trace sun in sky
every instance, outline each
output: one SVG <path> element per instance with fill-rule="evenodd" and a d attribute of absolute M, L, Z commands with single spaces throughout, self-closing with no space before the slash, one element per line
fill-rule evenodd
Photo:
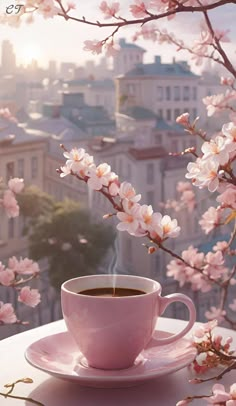
<path fill-rule="evenodd" d="M 22 45 L 18 52 L 20 64 L 21 62 L 23 65 L 27 65 L 31 63 L 34 60 L 38 61 L 40 60 L 42 56 L 42 52 L 39 46 L 35 44 L 33 44 L 27 43 L 26 45 Z"/>

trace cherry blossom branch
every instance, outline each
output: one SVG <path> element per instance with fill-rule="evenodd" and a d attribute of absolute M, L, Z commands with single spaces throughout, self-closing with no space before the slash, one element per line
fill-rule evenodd
<path fill-rule="evenodd" d="M 18 383 L 25 383 L 30 384 L 28 383 L 33 383 L 33 380 L 30 378 L 21 378 L 23 379 L 18 379 L 18 380 L 12 383 L 4 385 L 4 387 L 8 388 L 10 389 L 6 392 L 0 392 L 0 396 L 2 396 L 5 398 L 9 398 L 23 400 L 39 406 L 44 406 L 44 404 L 34 399 L 29 397 L 25 397 L 16 395 L 13 395 L 12 393 L 15 387 Z"/>
<path fill-rule="evenodd" d="M 236 0 L 220 0 L 220 1 L 210 4 L 198 6 L 187 6 L 180 4 L 175 8 L 159 14 L 155 14 L 149 13 L 148 17 L 140 18 L 129 20 L 125 19 L 125 21 L 108 23 L 100 23 L 99 21 L 95 22 L 94 21 L 86 20 L 84 16 L 81 20 L 81 18 L 70 16 L 66 13 L 65 9 L 62 8 L 62 13 L 58 13 L 59 17 L 63 17 L 67 20 L 71 20 L 90 25 L 97 26 L 101 28 L 112 27 L 118 27 L 120 28 L 127 25 L 143 25 L 148 22 L 165 18 L 173 15 L 179 13 L 188 12 L 186 13 L 201 12 L 211 10 L 222 6 L 226 4 L 236 4 Z M 61 3 L 60 0 L 57 0 L 58 3 Z"/>
<path fill-rule="evenodd" d="M 203 12 L 207 26 L 215 42 L 217 51 L 218 51 L 222 58 L 224 63 L 224 65 L 227 69 L 228 71 L 232 73 L 235 78 L 236 76 L 236 72 L 233 66 L 225 52 L 222 47 L 219 39 L 215 33 L 215 32 L 212 26 L 210 19 L 208 15 L 207 10 L 203 10 Z"/>

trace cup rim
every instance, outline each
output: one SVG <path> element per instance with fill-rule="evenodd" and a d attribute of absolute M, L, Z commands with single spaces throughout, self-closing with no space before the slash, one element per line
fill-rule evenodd
<path fill-rule="evenodd" d="M 110 297 L 98 296 L 83 295 L 79 293 L 71 291 L 65 286 L 73 281 L 80 279 L 91 279 L 92 277 L 101 278 L 105 276 L 109 276 L 111 274 L 93 274 L 95 275 L 90 275 L 82 276 L 70 279 L 64 282 L 61 286 L 61 292 L 67 293 L 77 297 L 81 297 L 93 300 L 110 300 L 115 298 Z M 160 283 L 157 281 L 146 277 L 133 275 L 123 274 L 118 274 L 114 276 L 122 279 L 123 277 L 127 277 L 142 280 L 140 279 L 145 280 L 151 282 L 156 285 L 156 289 L 150 292 L 146 292 L 143 294 L 139 295 L 115 297 L 116 300 L 132 300 L 150 295 L 157 293 L 161 295 L 162 288 Z"/>

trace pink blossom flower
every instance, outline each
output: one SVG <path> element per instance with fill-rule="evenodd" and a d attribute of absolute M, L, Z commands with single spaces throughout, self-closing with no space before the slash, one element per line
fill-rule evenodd
<path fill-rule="evenodd" d="M 177 220 L 175 219 L 172 220 L 168 215 L 164 215 L 161 221 L 162 233 L 162 238 L 168 238 L 166 237 L 176 238 L 179 234 L 181 229 L 178 225 Z"/>
<path fill-rule="evenodd" d="M 228 185 L 224 192 L 217 196 L 216 200 L 220 203 L 221 203 L 222 207 L 226 207 L 234 209 L 236 209 L 236 186 L 232 185 Z"/>
<path fill-rule="evenodd" d="M 147 15 L 146 10 L 146 6 L 144 2 L 145 1 L 139 0 L 134 0 L 135 4 L 130 5 L 130 12 L 132 13 L 133 17 L 138 18 L 146 17 Z"/>
<path fill-rule="evenodd" d="M 219 309 L 221 308 L 216 308 L 215 306 L 211 306 L 209 311 L 206 311 L 205 313 L 205 317 L 210 320 L 217 319 L 219 323 L 223 320 L 225 315 L 226 315 L 226 311 L 224 310 Z"/>
<path fill-rule="evenodd" d="M 223 385 L 219 384 L 215 384 L 212 389 L 213 395 L 212 397 L 206 398 L 208 402 L 208 406 L 209 405 L 213 404 L 218 405 L 227 401 L 230 400 L 231 396 L 225 391 L 225 387 Z"/>
<path fill-rule="evenodd" d="M 70 174 L 71 174 L 71 170 L 69 166 L 66 165 L 61 167 L 60 168 L 61 173 L 60 171 L 60 177 L 62 177 L 62 178 Z"/>
<path fill-rule="evenodd" d="M 9 189 L 14 193 L 17 194 L 21 192 L 23 190 L 24 186 L 24 180 L 19 178 L 13 178 L 9 180 L 8 185 Z"/>
<path fill-rule="evenodd" d="M 232 90 L 227 89 L 225 93 L 226 94 L 221 94 L 208 96 L 204 98 L 203 97 L 203 102 L 206 106 L 208 115 L 209 117 L 222 110 L 226 108 L 228 104 L 229 101 L 234 100 L 236 96 L 235 91 L 230 91 Z"/>
<path fill-rule="evenodd" d="M 43 16 L 45 19 L 52 18 L 56 15 L 61 11 L 60 8 L 56 7 L 54 1 L 52 0 L 41 0 L 37 7 L 38 7 L 38 12 L 43 15 Z"/>
<path fill-rule="evenodd" d="M 86 151 L 82 148 L 76 149 L 78 148 L 74 148 L 69 152 L 65 152 L 64 155 L 67 159 L 65 167 L 61 167 L 62 174 L 61 172 L 60 176 L 63 177 L 71 173 L 71 171 L 76 174 L 80 176 L 81 178 L 85 178 L 88 174 L 89 173 L 89 169 L 95 168 L 95 166 L 93 160 L 93 156 L 92 156 L 85 152 Z"/>
<path fill-rule="evenodd" d="M 69 1 L 68 3 L 67 1 L 68 11 L 76 9 L 76 4 L 73 2 Z"/>
<path fill-rule="evenodd" d="M 134 235 L 139 228 L 139 220 L 140 214 L 139 216 L 140 209 L 140 205 L 136 203 L 134 203 L 130 209 L 128 206 L 128 201 L 124 200 L 123 205 L 125 209 L 125 212 L 117 212 L 117 217 L 121 222 L 116 226 L 119 231 L 127 231 L 129 234 Z"/>
<path fill-rule="evenodd" d="M 184 400 L 182 400 L 178 402 L 177 402 L 176 406 L 184 406 L 188 405 L 191 401 L 183 399 Z"/>
<path fill-rule="evenodd" d="M 176 118 L 176 123 L 180 124 L 186 127 L 187 125 L 188 127 L 190 123 L 189 122 L 189 113 L 184 113 L 182 114 Z"/>
<path fill-rule="evenodd" d="M 205 260 L 206 264 L 204 268 L 204 274 L 206 274 L 212 278 L 212 279 L 216 279 L 220 277 L 224 274 L 227 274 L 228 270 L 228 269 L 223 266 L 224 264 L 224 258 L 221 251 L 217 251 L 214 253 L 210 252 L 209 251 L 205 257 Z"/>
<path fill-rule="evenodd" d="M 26 286 L 22 288 L 18 297 L 18 301 L 23 303 L 31 307 L 36 307 L 40 301 L 40 295 L 37 289 L 30 289 L 30 287 L 28 286 Z"/>
<path fill-rule="evenodd" d="M 136 192 L 132 185 L 128 182 L 124 181 L 126 182 L 122 182 L 120 186 L 119 195 L 121 198 L 122 199 L 126 199 L 134 203 L 138 202 L 141 198 L 141 195 L 136 195 Z"/>
<path fill-rule="evenodd" d="M 220 78 L 220 82 L 223 86 L 224 85 L 232 86 L 234 83 L 235 79 L 231 77 L 225 78 L 227 77 L 222 77 Z"/>
<path fill-rule="evenodd" d="M 8 303 L 4 304 L 4 303 L 0 301 L 0 323 L 9 324 L 15 323 L 17 320 L 12 304 Z"/>
<path fill-rule="evenodd" d="M 230 388 L 230 394 L 233 400 L 236 400 L 236 383 L 235 383 L 231 385 Z"/>
<path fill-rule="evenodd" d="M 5 269 L 5 270 L 0 271 L 0 284 L 4 286 L 10 286 L 13 281 L 14 281 L 15 277 L 15 275 L 13 271 L 9 269 Z"/>
<path fill-rule="evenodd" d="M 15 197 L 12 191 L 10 190 L 6 190 L 3 195 L 3 198 L 0 202 L 3 206 L 6 211 L 6 213 L 9 218 L 13 218 L 19 216 L 19 207 Z"/>
<path fill-rule="evenodd" d="M 161 223 L 162 217 L 161 213 L 153 213 L 152 217 L 151 222 L 148 227 L 148 231 L 150 232 L 150 237 L 153 239 L 161 240 L 163 235 L 163 228 Z"/>
<path fill-rule="evenodd" d="M 204 142 L 201 148 L 202 151 L 204 155 L 203 155 L 202 159 L 207 159 L 212 158 L 216 160 L 220 165 L 225 165 L 229 160 L 229 153 L 233 151 L 236 151 L 236 143 L 231 142 L 225 137 L 220 136 L 216 136 L 213 140 L 212 138 L 209 142 Z"/>
<path fill-rule="evenodd" d="M 236 406 L 236 398 L 235 400 L 231 399 L 232 400 L 228 400 L 226 403 L 226 406 Z"/>
<path fill-rule="evenodd" d="M 200 219 L 199 223 L 203 231 L 207 234 L 220 224 L 221 220 L 221 216 L 222 212 L 219 208 L 211 207 L 202 215 L 201 221 Z"/>
<path fill-rule="evenodd" d="M 181 181 L 177 183 L 177 185 L 176 189 L 179 193 L 183 193 L 185 191 L 192 190 L 192 186 L 190 182 L 183 182 Z"/>
<path fill-rule="evenodd" d="M 133 41 L 135 41 L 137 40 L 139 36 L 141 36 L 146 40 L 152 40 L 154 43 L 157 39 L 157 29 L 155 25 L 153 24 L 148 23 L 142 26 L 140 31 L 135 34 L 133 38 Z"/>
<path fill-rule="evenodd" d="M 223 125 L 222 129 L 222 133 L 231 140 L 235 142 L 236 142 L 236 124 L 234 122 L 230 122 L 228 123 Z"/>
<path fill-rule="evenodd" d="M 200 187 L 198 188 L 208 187 L 209 192 L 213 192 L 216 191 L 219 186 L 219 177 L 218 175 L 219 163 L 213 160 L 203 160 L 199 158 L 198 157 L 195 163 L 191 162 L 187 165 L 187 170 L 190 172 L 185 175 L 186 178 L 192 179 L 192 181 L 194 185 Z"/>
<path fill-rule="evenodd" d="M 106 55 L 109 56 L 115 56 L 120 49 L 120 46 L 117 42 L 116 44 L 113 40 L 109 42 L 106 42 L 105 48 L 106 50 Z"/>
<path fill-rule="evenodd" d="M 94 168 L 91 168 L 89 172 L 89 178 L 87 183 L 89 187 L 93 189 L 94 190 L 98 190 L 102 189 L 103 186 L 108 186 L 109 182 L 109 177 L 111 170 L 111 168 L 109 164 L 103 163 Z"/>
<path fill-rule="evenodd" d="M 227 250 L 229 246 L 227 241 L 218 241 L 213 247 L 213 251 L 218 251 L 218 250 L 223 252 Z"/>
<path fill-rule="evenodd" d="M 102 52 L 103 43 L 102 41 L 92 40 L 94 41 L 89 40 L 85 40 L 87 41 L 84 41 L 84 48 L 82 48 L 86 51 L 91 51 L 94 55 L 97 54 L 101 54 Z"/>
<path fill-rule="evenodd" d="M 14 255 L 13 257 L 9 258 L 8 263 L 8 268 L 17 273 L 18 274 L 27 275 L 31 275 L 39 273 L 39 267 L 37 263 L 27 258 L 22 259 L 22 257 L 19 261 Z"/>
<path fill-rule="evenodd" d="M 108 19 L 114 17 L 116 15 L 120 8 L 120 6 L 119 2 L 114 2 L 109 6 L 106 1 L 102 1 L 102 2 L 99 7 L 102 12 L 104 15 L 105 19 Z"/>
<path fill-rule="evenodd" d="M 75 170 L 76 172 L 76 167 L 72 166 L 75 164 L 82 161 L 85 155 L 85 150 L 82 148 L 74 148 L 69 152 L 64 152 L 63 154 L 66 159 L 67 157 L 66 165 L 70 167 L 70 169 Z"/>
<path fill-rule="evenodd" d="M 194 209 L 196 205 L 195 195 L 193 191 L 191 190 L 184 190 L 180 199 L 188 209 L 189 212 L 192 212 Z"/>
<path fill-rule="evenodd" d="M 218 322 L 217 320 L 212 320 L 212 321 L 205 323 L 202 324 L 196 328 L 193 332 L 193 336 L 197 338 L 202 338 L 207 334 L 213 330 L 211 329 L 213 329 L 217 326 Z"/>
<path fill-rule="evenodd" d="M 119 192 L 120 186 L 119 179 L 117 174 L 113 172 L 110 172 L 108 176 L 107 175 L 108 181 L 108 190 L 110 195 L 113 196 L 117 196 Z"/>

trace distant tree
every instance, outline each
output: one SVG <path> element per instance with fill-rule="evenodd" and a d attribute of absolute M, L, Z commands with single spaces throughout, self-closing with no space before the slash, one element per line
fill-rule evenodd
<path fill-rule="evenodd" d="M 27 232 L 29 239 L 29 248 L 30 254 L 33 259 L 38 260 L 45 258 L 48 260 L 48 267 L 51 284 L 58 290 L 63 282 L 68 279 L 79 276 L 96 273 L 96 269 L 101 263 L 114 240 L 115 235 L 111 228 L 102 224 L 92 223 L 88 212 L 82 208 L 80 204 L 71 200 L 66 200 L 62 202 L 55 202 L 50 196 L 35 189 L 32 189 L 25 194 L 21 196 L 22 212 L 29 221 L 31 226 L 27 228 Z"/>

